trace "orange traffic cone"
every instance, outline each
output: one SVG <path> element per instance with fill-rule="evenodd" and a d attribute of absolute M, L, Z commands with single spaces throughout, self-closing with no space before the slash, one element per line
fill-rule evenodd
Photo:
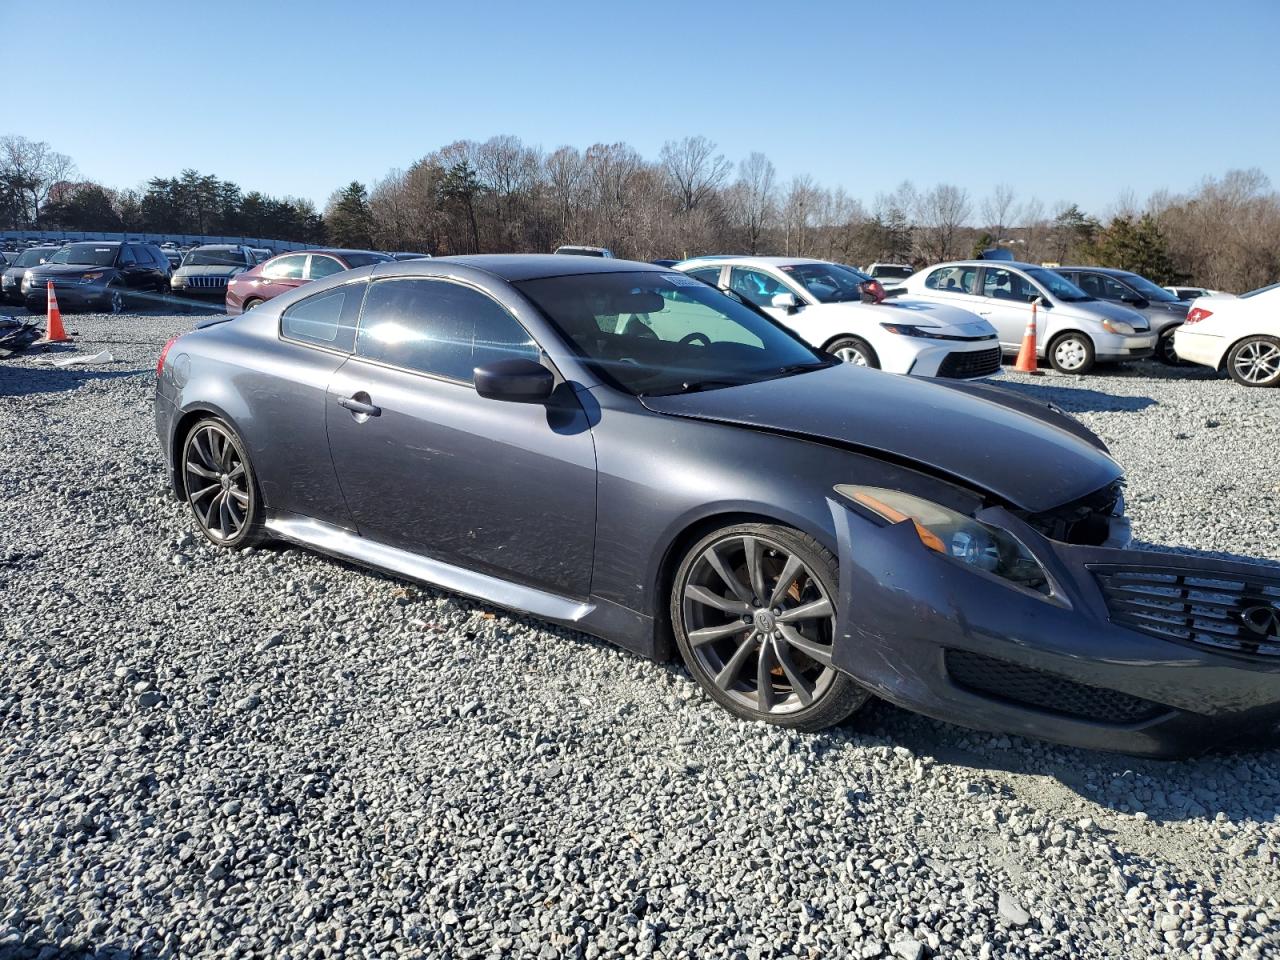
<path fill-rule="evenodd" d="M 1014 367 L 1015 371 L 1036 375 L 1043 375 L 1037 365 L 1037 300 L 1031 304 L 1031 313 L 1028 325 L 1025 330 L 1022 344 Z"/>
<path fill-rule="evenodd" d="M 53 282 L 49 281 L 47 285 L 47 324 L 45 340 L 50 343 L 65 342 L 71 340 L 64 328 L 61 317 Z"/>

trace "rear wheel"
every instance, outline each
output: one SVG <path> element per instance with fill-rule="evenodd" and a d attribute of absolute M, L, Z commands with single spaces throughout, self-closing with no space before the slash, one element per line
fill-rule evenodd
<path fill-rule="evenodd" d="M 842 361 L 856 365 L 879 368 L 880 364 L 876 352 L 866 341 L 859 337 L 850 335 L 838 337 L 827 345 L 827 351 Z"/>
<path fill-rule="evenodd" d="M 834 600 L 838 582 L 835 558 L 813 539 L 787 527 L 751 523 L 725 528 L 703 538 L 687 553 L 676 575 L 671 601 L 671 619 L 683 659 L 696 680 L 711 697 L 738 717 L 807 730 L 817 730 L 838 723 L 870 700 L 870 693 L 833 667 L 832 656 L 836 629 Z"/>
<path fill-rule="evenodd" d="M 1095 353 L 1093 344 L 1089 336 L 1076 332 L 1068 332 L 1054 339 L 1050 344 L 1047 351 L 1048 359 L 1055 370 L 1064 373 L 1077 375 L 1087 373 L 1095 364 Z"/>
<path fill-rule="evenodd" d="M 1170 329 L 1160 336 L 1156 346 L 1155 355 L 1160 362 L 1171 366 L 1181 365 L 1182 362 L 1178 356 L 1174 347 L 1174 329 Z"/>
<path fill-rule="evenodd" d="M 1226 365 L 1228 373 L 1237 383 L 1252 387 L 1280 387 L 1280 339 L 1263 335 L 1245 337 L 1230 348 L 1227 354 Z"/>
<path fill-rule="evenodd" d="M 203 534 L 214 545 L 236 549 L 257 545 L 266 539 L 261 496 L 243 443 L 229 426 L 219 419 L 211 418 L 197 422 L 188 433 L 183 445 L 181 467 L 186 499 Z"/>

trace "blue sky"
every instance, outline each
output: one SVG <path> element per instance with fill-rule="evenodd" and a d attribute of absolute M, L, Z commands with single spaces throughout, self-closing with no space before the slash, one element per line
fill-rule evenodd
<path fill-rule="evenodd" d="M 1125 190 L 1186 189 L 1208 175 L 1256 165 L 1280 185 L 1280 0 L 1044 3 L 732 2 L 351 3 L 220 2 L 195 4 L 133 0 L 103 15 L 100 2 L 5 3 L 0 30 L 25 39 L 3 44 L 10 99 L 0 130 L 46 141 L 76 160 L 83 176 L 123 187 L 190 166 L 268 193 L 309 196 L 321 204 L 333 189 L 354 178 L 369 182 L 449 141 L 509 133 L 545 148 L 624 140 L 654 158 L 664 140 L 704 133 L 733 159 L 761 149 L 784 178 L 803 173 L 868 201 L 902 181 L 958 183 L 979 199 L 1000 181 L 1046 202 L 1073 201 L 1101 213 Z"/>

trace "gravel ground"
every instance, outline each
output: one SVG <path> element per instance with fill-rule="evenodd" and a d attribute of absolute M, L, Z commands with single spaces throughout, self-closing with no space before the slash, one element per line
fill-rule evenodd
<path fill-rule="evenodd" d="M 651 664 L 581 636 L 289 548 L 225 554 L 204 546 L 181 508 L 165 495 L 151 421 L 152 369 L 161 344 L 191 317 L 74 317 L 83 350 L 111 349 L 117 361 L 99 368 L 39 369 L 28 359 L 0 363 L 0 605 L 6 666 L 0 673 L 0 956 L 435 957 L 1098 957 L 1264 957 L 1280 946 L 1280 750 L 1229 753 L 1181 763 L 1144 761 L 971 732 L 877 704 L 837 731 L 811 736 L 738 722 L 706 700 L 680 667 Z M 1006 378 L 1015 388 L 1055 401 L 1098 430 L 1129 470 L 1131 515 L 1142 541 L 1280 561 L 1280 392 L 1247 391 L 1205 373 L 1142 365 L 1083 378 Z"/>

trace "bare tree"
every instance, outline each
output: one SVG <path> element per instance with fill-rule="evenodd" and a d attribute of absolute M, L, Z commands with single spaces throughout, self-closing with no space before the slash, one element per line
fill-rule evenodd
<path fill-rule="evenodd" d="M 758 254 L 765 230 L 775 221 L 777 212 L 776 185 L 776 172 L 774 166 L 763 153 L 753 152 L 739 164 L 739 177 L 731 189 L 731 205 L 735 218 L 745 235 L 747 247 L 752 254 Z"/>
<path fill-rule="evenodd" d="M 917 198 L 915 213 L 917 224 L 916 241 L 921 255 L 926 261 L 935 262 L 955 258 L 959 253 L 958 233 L 971 215 L 971 206 L 966 189 L 949 184 L 941 184 Z"/>
<path fill-rule="evenodd" d="M 679 201 L 682 213 L 694 210 L 721 186 L 731 169 L 731 163 L 722 155 L 716 153 L 716 144 L 702 136 L 690 136 L 678 141 L 667 141 L 662 147 L 659 161 L 668 178 Z"/>
<path fill-rule="evenodd" d="M 1015 193 L 1012 187 L 1002 182 L 994 188 L 991 194 L 983 200 L 981 214 L 985 226 L 997 243 L 1005 240 L 1005 233 L 1009 227 L 1015 201 Z"/>
<path fill-rule="evenodd" d="M 21 136 L 7 135 L 0 137 L 0 178 L 18 201 L 19 213 L 25 222 L 40 227 L 42 209 L 51 189 L 57 184 L 71 179 L 75 174 L 75 165 L 71 158 L 54 150 L 46 142 L 29 140 Z"/>

